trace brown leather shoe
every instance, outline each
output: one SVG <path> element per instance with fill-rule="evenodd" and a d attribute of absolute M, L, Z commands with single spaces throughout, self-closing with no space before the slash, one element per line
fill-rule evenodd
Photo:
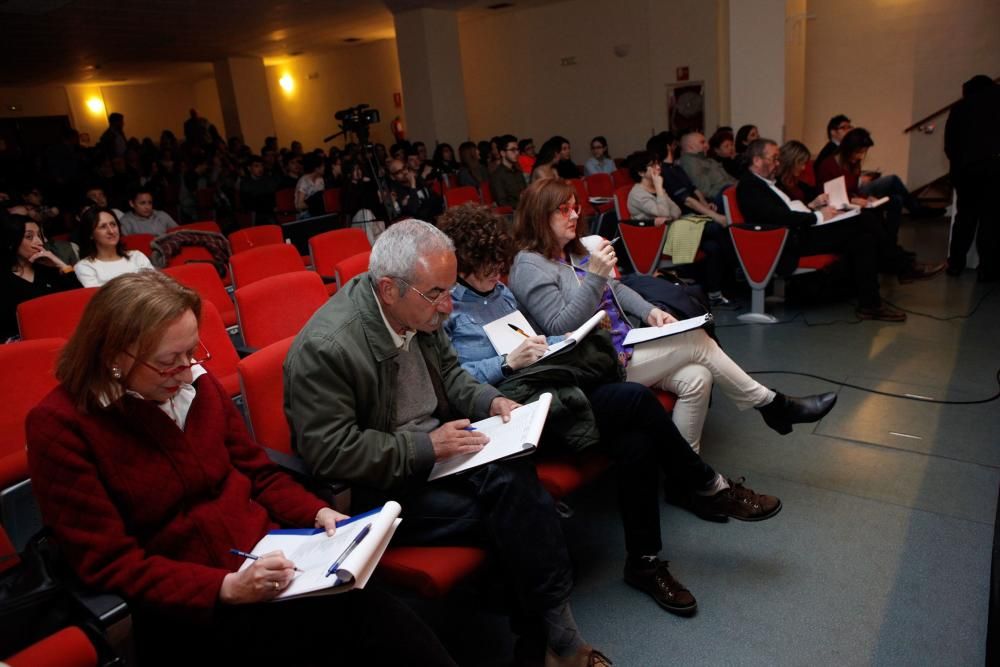
<path fill-rule="evenodd" d="M 898 275 L 898 280 L 900 284 L 909 284 L 917 281 L 930 279 L 943 271 L 948 267 L 947 262 L 929 263 L 914 262 L 910 268 Z"/>
<path fill-rule="evenodd" d="M 668 569 L 669 562 L 656 559 L 647 560 L 629 558 L 626 562 L 624 573 L 624 580 L 631 586 L 647 593 L 663 608 L 670 612 L 683 616 L 693 615 L 697 609 L 697 603 L 692 594 L 679 582 L 671 575 Z"/>
<path fill-rule="evenodd" d="M 856 308 L 856 315 L 863 320 L 875 320 L 891 322 L 902 322 L 906 321 L 907 317 L 906 313 L 883 302 L 879 307 L 873 308 Z"/>
<path fill-rule="evenodd" d="M 575 654 L 561 658 L 555 655 L 551 650 L 547 650 L 545 657 L 545 667 L 611 667 L 613 664 L 609 658 L 599 651 L 590 646 L 584 646 Z"/>
<path fill-rule="evenodd" d="M 782 509 L 782 502 L 776 497 L 757 493 L 742 485 L 746 478 L 742 477 L 735 481 L 727 478 L 729 488 L 711 496 L 692 494 L 691 511 L 701 518 L 711 521 L 726 521 L 729 517 L 743 521 L 762 521 L 773 517 Z"/>

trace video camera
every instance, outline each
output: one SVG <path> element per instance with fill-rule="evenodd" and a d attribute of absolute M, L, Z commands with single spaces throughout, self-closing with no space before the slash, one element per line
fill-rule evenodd
<path fill-rule="evenodd" d="M 340 122 L 340 127 L 344 133 L 352 132 L 356 134 L 361 142 L 365 143 L 368 137 L 370 124 L 380 122 L 380 114 L 378 110 L 370 107 L 368 104 L 359 104 L 359 105 L 338 111 L 334 115 L 336 120 Z"/>

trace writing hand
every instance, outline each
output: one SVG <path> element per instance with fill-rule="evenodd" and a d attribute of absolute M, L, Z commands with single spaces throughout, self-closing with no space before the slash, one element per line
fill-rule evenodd
<path fill-rule="evenodd" d="M 280 550 L 263 555 L 246 568 L 226 575 L 219 592 L 219 600 L 226 604 L 245 604 L 266 601 L 273 599 L 288 586 L 294 576 L 294 563 L 287 559 Z"/>
<path fill-rule="evenodd" d="M 506 360 L 511 369 L 516 370 L 523 368 L 537 361 L 549 349 L 544 336 L 532 336 L 523 341 L 508 354 Z"/>

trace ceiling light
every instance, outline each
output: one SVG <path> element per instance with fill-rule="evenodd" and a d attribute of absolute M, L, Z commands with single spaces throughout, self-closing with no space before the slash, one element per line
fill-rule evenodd
<path fill-rule="evenodd" d="M 291 93 L 294 88 L 294 81 L 290 74 L 285 73 L 279 80 L 279 84 L 283 90 L 287 93 Z"/>

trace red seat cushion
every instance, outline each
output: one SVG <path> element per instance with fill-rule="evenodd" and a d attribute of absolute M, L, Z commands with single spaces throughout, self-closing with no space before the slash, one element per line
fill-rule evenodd
<path fill-rule="evenodd" d="M 559 500 L 600 476 L 612 463 L 603 455 L 595 454 L 576 457 L 568 455 L 539 459 L 536 463 L 537 474 L 540 482 L 553 498 Z"/>
<path fill-rule="evenodd" d="M 839 260 L 841 256 L 834 254 L 820 254 L 816 255 L 805 256 L 801 257 L 798 264 L 798 268 L 820 270 L 828 267 Z"/>
<path fill-rule="evenodd" d="M 675 394 L 661 390 L 654 389 L 653 391 L 657 398 L 659 400 L 665 411 L 672 412 L 677 399 Z"/>
<path fill-rule="evenodd" d="M 482 549 L 471 547 L 395 547 L 387 550 L 380 561 L 376 571 L 380 579 L 414 591 L 426 598 L 439 598 L 447 594 L 457 582 L 471 574 L 484 563 L 486 555 Z"/>
<path fill-rule="evenodd" d="M 77 627 L 67 627 L 35 643 L 16 654 L 4 660 L 10 667 L 33 667 L 48 666 L 71 667 L 94 667 L 97 663 L 97 652 L 85 633 Z"/>

